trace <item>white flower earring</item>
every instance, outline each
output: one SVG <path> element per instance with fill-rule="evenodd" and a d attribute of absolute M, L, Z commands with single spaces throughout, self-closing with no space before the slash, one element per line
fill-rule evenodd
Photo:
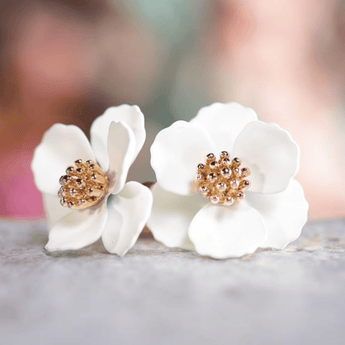
<path fill-rule="evenodd" d="M 215 103 L 200 110 L 196 117 L 189 122 L 178 121 L 158 134 L 151 148 L 151 164 L 156 174 L 157 182 L 152 189 L 153 193 L 153 207 L 148 226 L 157 240 L 170 247 L 180 247 L 186 249 L 195 249 L 199 254 L 217 258 L 239 257 L 254 252 L 258 247 L 282 249 L 289 243 L 299 237 L 302 229 L 307 220 L 308 204 L 305 199 L 302 187 L 293 178 L 297 172 L 299 164 L 299 148 L 288 133 L 275 124 L 269 124 L 259 121 L 255 112 L 237 103 L 222 104 Z"/>
<path fill-rule="evenodd" d="M 35 151 L 32 163 L 32 169 L 37 187 L 42 193 L 50 231 L 46 249 L 50 251 L 79 249 L 91 244 L 101 238 L 107 251 L 122 256 L 134 245 L 150 214 L 152 205 L 152 194 L 148 188 L 137 182 L 126 182 L 128 170 L 143 146 L 146 136 L 144 125 L 144 117 L 140 110 L 137 106 L 122 105 L 117 107 L 112 107 L 94 121 L 91 128 L 91 146 L 82 130 L 72 125 L 55 124 L 46 132 L 40 144 Z"/>

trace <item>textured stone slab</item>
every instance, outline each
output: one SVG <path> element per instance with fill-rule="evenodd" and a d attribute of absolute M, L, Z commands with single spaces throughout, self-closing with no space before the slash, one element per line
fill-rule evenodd
<path fill-rule="evenodd" d="M 148 344 L 343 344 L 345 337 L 345 220 L 336 220 L 308 224 L 299 240 L 290 245 L 283 251 L 261 251 L 243 258 L 220 261 L 200 257 L 194 253 L 176 249 L 169 249 L 156 242 L 148 235 L 142 237 L 133 249 L 123 258 L 107 254 L 100 242 L 83 250 L 56 254 L 47 253 L 43 247 L 47 240 L 45 223 L 22 223 L 0 222 L 0 344 Z"/>

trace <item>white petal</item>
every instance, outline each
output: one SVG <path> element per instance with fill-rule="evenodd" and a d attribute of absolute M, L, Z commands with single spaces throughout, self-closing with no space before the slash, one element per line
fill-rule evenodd
<path fill-rule="evenodd" d="M 49 234 L 49 240 L 45 248 L 50 251 L 67 250 L 76 250 L 89 245 L 97 241 L 101 237 L 107 218 L 108 213 L 105 201 L 95 209 L 75 210 L 54 224 Z"/>
<path fill-rule="evenodd" d="M 244 201 L 229 207 L 215 206 L 209 204 L 203 207 L 197 214 L 192 221 L 190 225 L 188 234 L 196 249 L 199 254 L 219 259 L 234 257 L 240 257 L 247 254 L 253 253 L 264 241 L 266 232 L 262 217 L 255 209 L 251 207 Z"/>
<path fill-rule="evenodd" d="M 133 132 L 125 122 L 114 122 L 110 124 L 108 139 L 108 149 L 107 147 L 109 167 L 106 175 L 109 177 L 111 186 L 110 193 L 117 194 L 123 187 L 126 181 L 127 175 L 132 162 L 132 159 L 135 148 L 135 138 Z"/>
<path fill-rule="evenodd" d="M 299 164 L 299 148 L 288 132 L 282 129 L 277 124 L 268 124 L 260 121 L 256 121 L 247 125 L 239 135 L 235 143 L 234 154 L 243 161 L 243 165 L 249 168 L 252 174 L 249 178 L 251 182 L 250 192 L 275 193 L 283 191 L 297 172 Z"/>
<path fill-rule="evenodd" d="M 305 198 L 303 190 L 301 186 L 296 180 L 292 180 L 287 189 L 280 193 L 272 194 L 247 193 L 246 199 L 249 204 L 257 210 L 259 211 L 265 222 L 267 233 L 267 237 L 260 247 L 270 247 L 278 249 L 282 249 L 300 236 L 303 227 L 307 221 L 308 217 L 308 203 Z"/>
<path fill-rule="evenodd" d="M 191 124 L 184 121 L 177 121 L 169 127 L 159 132 L 154 141 L 151 147 L 151 163 L 156 175 L 157 181 L 161 187 L 170 192 L 182 195 L 187 195 L 195 191 L 195 180 L 198 163 L 203 163 L 207 154 L 214 151 L 214 145 L 206 130 L 200 126 Z"/>
<path fill-rule="evenodd" d="M 193 249 L 194 247 L 188 236 L 188 229 L 191 221 L 197 213 L 207 202 L 202 196 L 197 193 L 192 195 L 184 196 L 179 195 L 168 192 L 161 188 L 157 183 L 152 187 L 153 199 L 153 204 L 151 216 L 147 223 L 148 226 L 157 241 L 161 242 L 169 247 L 179 247 L 185 249 Z"/>
<path fill-rule="evenodd" d="M 232 102 L 234 103 L 214 103 L 211 105 L 200 109 L 196 117 L 189 122 L 194 124 L 197 123 L 203 126 L 211 136 L 216 145 L 217 155 L 224 150 L 233 153 L 233 146 L 236 139 L 239 134 L 248 123 L 259 120 L 254 110 L 243 106 L 238 103 Z"/>
<path fill-rule="evenodd" d="M 43 202 L 44 207 L 47 219 L 48 227 L 48 229 L 51 229 L 55 223 L 66 216 L 72 212 L 76 212 L 75 211 L 66 207 L 61 206 L 60 202 L 60 198 L 56 195 L 46 194 L 42 194 Z"/>
<path fill-rule="evenodd" d="M 44 135 L 42 141 L 35 150 L 31 167 L 34 175 L 36 186 L 42 193 L 46 193 L 56 195 L 60 187 L 59 182 L 60 176 L 65 174 L 65 171 L 68 166 L 73 165 L 74 161 L 78 159 L 89 160 L 87 159 L 95 160 L 94 155 L 90 143 L 81 129 L 73 125 L 54 124 Z"/>
<path fill-rule="evenodd" d="M 91 143 L 97 158 L 97 159 L 104 171 L 108 171 L 108 157 L 107 153 L 108 135 L 109 127 L 112 122 L 123 122 L 133 131 L 136 141 L 135 147 L 131 161 L 132 164 L 141 149 L 145 141 L 146 135 L 144 124 L 144 117 L 138 106 L 131 106 L 127 104 L 108 108 L 103 115 L 96 118 L 91 127 Z"/>
<path fill-rule="evenodd" d="M 128 182 L 124 187 L 119 195 L 109 197 L 108 209 L 109 215 L 102 238 L 103 244 L 108 252 L 122 256 L 126 254 L 129 249 L 135 244 L 139 235 L 143 229 L 150 215 L 152 206 L 152 193 L 148 188 L 137 182 Z"/>

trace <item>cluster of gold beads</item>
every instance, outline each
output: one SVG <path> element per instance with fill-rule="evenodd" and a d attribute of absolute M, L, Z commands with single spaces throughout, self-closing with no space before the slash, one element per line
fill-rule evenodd
<path fill-rule="evenodd" d="M 90 160 L 83 162 L 80 158 L 74 162 L 74 165 L 67 168 L 66 171 L 66 175 L 61 176 L 59 181 L 61 186 L 58 192 L 58 197 L 59 195 L 61 205 L 74 209 L 84 209 L 95 205 L 108 193 L 109 182 L 108 178 L 99 166 L 98 164 Z"/>
<path fill-rule="evenodd" d="M 246 179 L 250 174 L 250 170 L 244 167 L 240 168 L 242 161 L 236 157 L 231 160 L 227 151 L 222 151 L 218 160 L 213 153 L 209 153 L 206 157 L 205 163 L 198 164 L 197 169 L 196 184 L 200 192 L 203 196 L 211 201 L 211 203 L 229 206 L 238 201 L 243 200 L 245 196 L 244 191 L 250 187 L 250 181 Z"/>

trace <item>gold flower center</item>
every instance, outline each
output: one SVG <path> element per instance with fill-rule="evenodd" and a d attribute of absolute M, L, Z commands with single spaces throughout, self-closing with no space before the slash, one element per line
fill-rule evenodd
<path fill-rule="evenodd" d="M 201 194 L 206 198 L 210 200 L 213 204 L 217 204 L 229 206 L 238 201 L 243 200 L 245 196 L 244 191 L 250 187 L 250 181 L 246 179 L 250 174 L 250 170 L 244 167 L 240 168 L 242 161 L 236 157 L 231 160 L 227 151 L 222 151 L 218 160 L 213 153 L 209 153 L 206 157 L 205 163 L 198 164 L 197 169 L 196 184 Z"/>
<path fill-rule="evenodd" d="M 73 209 L 84 209 L 95 205 L 108 193 L 109 182 L 108 178 L 97 163 L 90 160 L 83 162 L 80 158 L 74 162 L 74 165 L 67 168 L 66 171 L 66 175 L 61 176 L 59 181 L 61 185 L 57 195 L 59 196 L 61 205 Z"/>

